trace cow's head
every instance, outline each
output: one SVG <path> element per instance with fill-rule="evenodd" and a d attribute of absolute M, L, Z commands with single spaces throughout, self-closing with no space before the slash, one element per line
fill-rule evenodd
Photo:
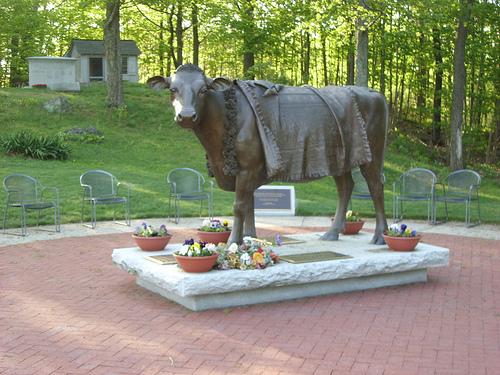
<path fill-rule="evenodd" d="M 232 85 L 232 81 L 226 78 L 221 77 L 213 79 L 206 77 L 204 73 L 199 67 L 189 63 L 180 66 L 172 77 L 155 76 L 149 79 L 147 83 L 153 90 L 160 91 L 167 88 L 170 89 L 172 103 L 174 108 L 175 116 L 175 120 L 182 128 L 192 128 L 196 126 L 200 123 L 201 119 L 202 110 L 208 90 L 223 91 L 229 89 Z"/>

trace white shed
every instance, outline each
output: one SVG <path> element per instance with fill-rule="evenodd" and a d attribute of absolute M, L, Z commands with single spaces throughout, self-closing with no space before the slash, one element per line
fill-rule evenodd
<path fill-rule="evenodd" d="M 32 88 L 35 85 L 47 85 L 47 87 L 54 91 L 80 91 L 80 85 L 75 78 L 75 65 L 78 60 L 73 58 L 53 57 L 28 57 L 27 59 L 29 63 L 29 84 Z"/>
<path fill-rule="evenodd" d="M 70 47 L 64 57 L 76 58 L 76 80 L 81 83 L 87 83 L 93 81 L 107 81 L 105 54 L 104 46 L 102 40 L 89 40 L 73 39 Z M 137 83 L 139 81 L 138 62 L 138 56 L 141 53 L 134 41 L 130 40 L 120 40 L 120 50 L 122 58 L 122 70 L 123 80 Z"/>

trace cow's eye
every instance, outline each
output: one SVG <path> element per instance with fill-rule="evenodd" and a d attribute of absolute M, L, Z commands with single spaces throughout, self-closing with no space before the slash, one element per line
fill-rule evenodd
<path fill-rule="evenodd" d="M 170 88 L 170 92 L 172 93 L 176 93 L 177 91 L 177 89 L 175 88 Z"/>
<path fill-rule="evenodd" d="M 204 94 L 209 90 L 205 87 L 201 89 L 200 92 L 200 93 Z"/>

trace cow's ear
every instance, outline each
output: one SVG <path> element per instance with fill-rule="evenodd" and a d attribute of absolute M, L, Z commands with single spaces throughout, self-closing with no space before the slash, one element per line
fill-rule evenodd
<path fill-rule="evenodd" d="M 206 85 L 216 91 L 220 92 L 228 90 L 233 84 L 233 83 L 230 79 L 222 77 L 217 77 L 219 78 L 212 79 L 208 79 L 208 84 Z"/>
<path fill-rule="evenodd" d="M 170 88 L 171 81 L 171 77 L 155 76 L 149 79 L 148 79 L 147 83 L 149 87 L 156 91 L 160 91 L 166 88 Z"/>

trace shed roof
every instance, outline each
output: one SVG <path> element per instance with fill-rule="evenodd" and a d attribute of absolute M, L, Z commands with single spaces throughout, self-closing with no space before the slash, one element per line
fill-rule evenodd
<path fill-rule="evenodd" d="M 81 55 L 104 55 L 104 48 L 102 40 L 91 40 L 73 39 L 70 47 L 64 56 L 72 56 L 73 50 L 75 50 Z M 134 40 L 120 40 L 120 47 L 121 55 L 129 55 L 136 56 L 141 53 L 136 44 Z"/>

